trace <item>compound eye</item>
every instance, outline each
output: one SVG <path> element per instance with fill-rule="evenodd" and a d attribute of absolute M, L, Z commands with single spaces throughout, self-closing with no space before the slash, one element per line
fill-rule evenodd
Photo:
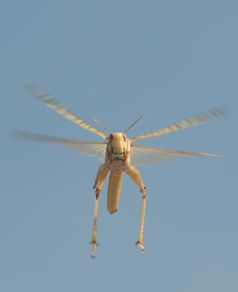
<path fill-rule="evenodd" d="M 113 134 L 110 134 L 109 137 L 110 142 L 114 137 Z"/>

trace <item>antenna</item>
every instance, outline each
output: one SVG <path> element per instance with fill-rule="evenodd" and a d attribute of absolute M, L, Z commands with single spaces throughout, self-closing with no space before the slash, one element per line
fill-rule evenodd
<path fill-rule="evenodd" d="M 113 132 L 104 125 L 102 123 L 95 119 L 92 120 L 102 128 L 108 132 L 110 133 Z"/>
<path fill-rule="evenodd" d="M 144 113 L 140 116 L 128 127 L 124 133 L 126 133 L 139 121 L 146 115 L 146 112 Z"/>

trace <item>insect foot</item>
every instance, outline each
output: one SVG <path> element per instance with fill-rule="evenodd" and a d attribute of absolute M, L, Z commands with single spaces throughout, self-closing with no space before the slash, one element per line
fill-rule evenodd
<path fill-rule="evenodd" d="M 93 245 L 92 246 L 91 259 L 95 259 L 96 258 L 95 254 L 96 250 L 96 247 L 99 246 L 99 243 L 95 242 L 97 241 L 92 241 L 89 243 Z"/>
<path fill-rule="evenodd" d="M 145 251 L 144 244 L 143 242 L 138 240 L 135 244 L 136 245 L 139 247 L 142 252 L 144 252 Z"/>

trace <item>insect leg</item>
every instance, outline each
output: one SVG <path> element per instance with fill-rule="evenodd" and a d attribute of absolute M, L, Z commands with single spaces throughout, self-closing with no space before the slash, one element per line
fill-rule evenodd
<path fill-rule="evenodd" d="M 134 166 L 130 165 L 126 171 L 129 176 L 139 187 L 142 194 L 142 199 L 141 214 L 141 218 L 138 236 L 138 238 L 136 242 L 136 245 L 142 250 L 140 251 L 144 251 L 143 235 L 144 229 L 145 214 L 146 200 L 146 189 L 143 183 L 139 172 Z"/>
<path fill-rule="evenodd" d="M 101 189 L 104 183 L 109 170 L 107 166 L 104 164 L 100 166 L 95 180 L 94 186 L 96 198 L 95 200 L 94 213 L 93 225 L 92 238 L 92 242 L 91 240 L 92 245 L 91 258 L 95 258 L 95 256 L 96 246 L 98 245 L 97 240 L 97 227 L 98 213 L 99 199 L 99 195 L 101 191 Z"/>

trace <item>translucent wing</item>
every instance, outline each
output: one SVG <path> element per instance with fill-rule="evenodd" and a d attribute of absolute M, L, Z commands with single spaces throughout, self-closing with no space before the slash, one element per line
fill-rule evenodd
<path fill-rule="evenodd" d="M 35 85 L 27 85 L 26 87 L 25 85 L 25 90 L 30 94 L 38 98 L 39 99 L 50 108 L 57 112 L 57 113 L 61 115 L 72 122 L 80 126 L 85 129 L 95 133 L 105 139 L 106 135 L 102 132 L 90 125 L 85 122 L 73 113 L 68 110 L 62 105 L 59 103 L 51 96 L 46 92 L 40 88 Z"/>
<path fill-rule="evenodd" d="M 131 155 L 130 153 L 131 160 L 131 164 L 157 163 L 166 160 L 179 157 L 185 157 L 200 156 L 215 157 L 219 155 L 208 153 L 198 152 L 184 151 L 172 150 L 161 148 L 150 148 L 132 144 L 131 147 Z"/>
<path fill-rule="evenodd" d="M 106 151 L 107 143 L 105 142 L 93 142 L 85 141 L 71 140 L 59 137 L 55 137 L 51 136 L 32 133 L 27 132 L 23 131 L 15 130 L 14 133 L 17 136 L 26 140 L 38 142 L 54 143 L 73 148 L 74 149 L 78 150 L 82 153 L 87 155 L 94 156 L 101 160 L 104 160 Z"/>
<path fill-rule="evenodd" d="M 187 119 L 182 120 L 178 122 L 167 126 L 156 131 L 141 135 L 133 137 L 131 140 L 133 142 L 137 140 L 138 140 L 155 136 L 163 135 L 176 131 L 193 126 L 211 121 L 222 117 L 230 113 L 231 112 L 228 108 L 224 107 L 218 107 L 205 112 L 201 113 L 191 117 Z"/>

